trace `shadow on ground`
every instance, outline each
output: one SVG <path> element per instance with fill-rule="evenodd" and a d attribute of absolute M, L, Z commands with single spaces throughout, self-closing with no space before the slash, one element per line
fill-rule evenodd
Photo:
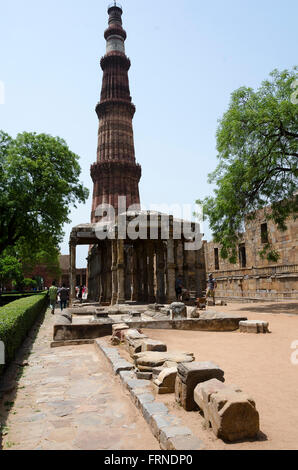
<path fill-rule="evenodd" d="M 238 310 L 260 313 L 282 314 L 294 314 L 298 315 L 298 303 L 275 303 L 266 305 L 258 306 L 252 306 L 241 308 Z"/>

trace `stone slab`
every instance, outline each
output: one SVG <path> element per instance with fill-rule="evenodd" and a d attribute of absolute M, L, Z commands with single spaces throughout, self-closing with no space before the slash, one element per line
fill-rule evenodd
<path fill-rule="evenodd" d="M 167 345 L 164 343 L 160 341 L 154 340 L 147 338 L 149 339 L 144 339 L 141 344 L 141 350 L 142 352 L 151 351 L 166 352 L 167 350 Z"/>
<path fill-rule="evenodd" d="M 254 334 L 262 333 L 264 334 L 269 333 L 269 323 L 264 321 L 256 320 L 250 320 L 248 321 L 241 321 L 239 324 L 240 332 L 247 333 L 256 333 Z"/>
<path fill-rule="evenodd" d="M 162 329 L 167 330 L 176 329 L 194 331 L 234 331 L 239 329 L 239 322 L 247 320 L 248 317 L 223 314 L 204 314 L 197 319 L 169 320 L 171 319 L 164 320 L 132 321 L 128 323 L 131 328 L 141 329 L 145 328 L 150 329 Z M 53 332 L 53 339 L 56 341 L 86 339 L 94 339 L 112 335 L 112 324 L 106 324 L 103 318 L 102 323 L 87 324 L 54 325 Z"/>
<path fill-rule="evenodd" d="M 143 372 L 137 371 L 136 374 L 137 378 L 141 380 L 141 379 L 145 380 L 149 380 L 149 382 L 152 378 L 152 373 L 148 372 Z"/>
<path fill-rule="evenodd" d="M 135 355 L 134 356 L 135 363 L 137 367 L 141 370 L 145 370 L 145 369 L 149 371 L 156 367 L 161 366 L 167 361 L 171 361 L 177 363 L 186 362 L 190 362 L 194 361 L 194 357 L 190 354 L 178 352 L 162 352 L 151 351 L 147 352 L 142 352 Z"/>

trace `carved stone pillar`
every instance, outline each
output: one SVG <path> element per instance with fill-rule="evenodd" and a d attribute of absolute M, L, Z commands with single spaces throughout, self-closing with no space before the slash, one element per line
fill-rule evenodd
<path fill-rule="evenodd" d="M 175 242 L 176 248 L 176 254 L 177 272 L 178 270 L 177 274 L 183 276 L 184 255 L 183 251 L 183 242 L 182 240 L 178 240 Z"/>
<path fill-rule="evenodd" d="M 143 263 L 143 300 L 144 302 L 148 302 L 148 268 L 147 257 L 147 253 L 146 244 L 145 246 L 146 241 L 144 242 L 143 243 L 142 259 Z"/>
<path fill-rule="evenodd" d="M 105 302 L 106 298 L 105 299 L 106 294 L 105 285 L 105 271 L 104 264 L 105 252 L 105 248 L 103 244 L 99 249 L 100 268 L 99 277 L 99 301 L 101 302 Z"/>
<path fill-rule="evenodd" d="M 141 303 L 144 299 L 143 275 L 143 246 L 141 242 L 140 241 L 137 245 L 136 251 L 137 255 L 136 254 L 137 262 L 137 273 L 138 271 L 137 281 L 138 289 L 137 287 L 138 296 L 137 300 Z"/>
<path fill-rule="evenodd" d="M 147 243 L 147 252 L 148 262 L 147 266 L 148 280 L 148 302 L 151 303 L 155 302 L 154 283 L 154 248 L 153 244 L 149 241 Z"/>
<path fill-rule="evenodd" d="M 111 270 L 112 260 L 111 243 L 109 240 L 106 245 L 106 271 L 105 275 L 106 281 L 106 302 L 111 302 L 112 294 L 112 275 Z"/>
<path fill-rule="evenodd" d="M 76 297 L 76 289 L 75 291 L 76 283 L 76 246 L 75 242 L 71 242 L 69 246 L 70 250 L 70 297 L 71 303 Z"/>
<path fill-rule="evenodd" d="M 133 249 L 132 258 L 132 291 L 131 300 L 134 301 L 138 301 L 139 299 L 139 284 L 138 261 L 138 256 L 136 247 L 134 245 Z"/>
<path fill-rule="evenodd" d="M 165 255 L 162 243 L 161 245 L 158 246 L 156 253 L 156 270 L 157 292 L 157 303 L 158 303 L 162 304 L 166 302 L 165 287 Z"/>
<path fill-rule="evenodd" d="M 176 302 L 175 281 L 175 271 L 176 265 L 175 267 L 174 252 L 174 240 L 170 238 L 167 242 L 167 299 L 168 303 Z"/>
<path fill-rule="evenodd" d="M 125 303 L 125 279 L 124 258 L 124 240 L 117 240 L 117 250 L 118 254 L 117 263 L 117 270 L 118 288 L 117 304 Z"/>
<path fill-rule="evenodd" d="M 117 256 L 118 258 L 117 251 L 117 242 L 116 240 L 112 240 L 112 264 L 111 268 L 112 276 L 112 293 L 111 304 L 114 305 L 117 303 L 118 291 L 117 269 Z"/>
<path fill-rule="evenodd" d="M 201 280 L 201 275 L 202 267 L 200 261 L 200 250 L 197 250 L 195 253 L 195 262 L 196 282 L 196 293 L 197 297 L 202 297 L 203 293 L 203 286 Z"/>
<path fill-rule="evenodd" d="M 190 289 L 189 282 L 189 251 L 185 250 L 184 249 L 184 244 L 182 241 L 183 250 L 183 254 L 184 256 L 183 261 L 183 273 L 184 283 L 184 287 L 189 290 Z"/>

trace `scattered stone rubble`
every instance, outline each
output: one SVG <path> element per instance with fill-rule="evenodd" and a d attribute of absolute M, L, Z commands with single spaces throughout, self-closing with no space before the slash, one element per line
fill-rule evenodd
<path fill-rule="evenodd" d="M 205 420 L 211 426 L 215 436 L 226 441 L 233 442 L 239 440 L 253 438 L 259 433 L 259 414 L 256 408 L 255 401 L 240 389 L 231 385 L 229 386 L 215 379 L 198 384 L 194 391 L 194 400 L 204 415 Z"/>
<path fill-rule="evenodd" d="M 205 446 L 186 428 L 181 425 L 181 420 L 170 414 L 167 408 L 161 403 L 155 402 L 152 386 L 157 395 L 175 393 L 176 402 L 187 411 L 201 410 L 205 420 L 211 427 L 216 437 L 231 442 L 242 439 L 254 438 L 259 433 L 259 416 L 254 400 L 237 387 L 224 384 L 224 371 L 217 365 L 211 362 L 196 362 L 193 353 L 185 352 L 169 352 L 165 343 L 148 338 L 140 329 L 132 328 L 124 322 L 111 324 L 112 335 L 111 343 L 114 347 L 123 344 L 133 360 L 134 364 L 123 359 L 115 348 L 109 347 L 101 340 L 95 339 L 95 346 L 105 354 L 112 366 L 115 374 L 119 375 L 123 383 L 130 393 L 135 404 L 140 410 L 160 443 L 161 448 L 165 450 L 199 450 Z M 183 303 L 175 302 L 167 310 L 163 305 L 153 304 L 144 312 L 125 312 L 126 316 L 134 320 L 141 318 L 141 314 L 155 317 L 171 313 L 171 319 L 181 321 L 187 318 L 187 307 Z M 269 333 L 269 323 L 262 321 L 240 321 L 240 331 L 252 333 Z M 219 323 L 225 322 L 225 327 L 230 317 L 222 313 L 219 319 L 216 313 L 202 313 L 199 306 L 188 311 L 188 318 L 213 319 Z M 63 325 L 72 324 L 72 314 L 69 310 L 57 317 L 56 323 Z M 97 322 L 106 320 L 107 309 L 96 309 Z"/>

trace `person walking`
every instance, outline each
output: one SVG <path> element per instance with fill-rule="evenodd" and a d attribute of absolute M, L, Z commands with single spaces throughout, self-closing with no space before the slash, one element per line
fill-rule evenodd
<path fill-rule="evenodd" d="M 58 292 L 60 297 L 60 304 L 61 312 L 62 310 L 67 308 L 67 302 L 69 297 L 69 293 L 67 288 L 66 287 L 64 283 L 61 288 L 60 288 Z"/>
<path fill-rule="evenodd" d="M 79 291 L 78 298 L 80 301 L 80 303 L 82 303 L 83 297 L 83 286 L 80 286 Z"/>
<path fill-rule="evenodd" d="M 50 305 L 52 315 L 53 314 L 55 314 L 55 310 L 57 298 L 58 289 L 56 286 L 56 282 L 54 281 L 53 280 L 52 285 L 49 289 Z"/>
<path fill-rule="evenodd" d="M 181 275 L 179 275 L 176 280 L 175 284 L 176 298 L 177 302 L 181 300 L 183 285 L 182 279 Z"/>
<path fill-rule="evenodd" d="M 211 297 L 213 298 L 213 304 L 215 307 L 215 291 L 217 286 L 216 279 L 213 278 L 213 274 L 211 272 L 208 277 L 207 287 L 206 298 Z"/>

